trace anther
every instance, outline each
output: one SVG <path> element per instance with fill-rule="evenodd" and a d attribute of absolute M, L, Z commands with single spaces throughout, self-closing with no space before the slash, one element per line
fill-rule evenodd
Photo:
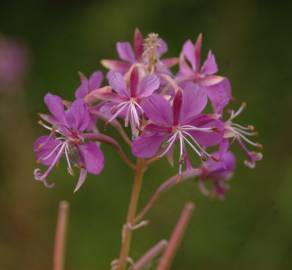
<path fill-rule="evenodd" d="M 217 162 L 219 162 L 219 158 L 215 157 L 216 156 L 211 155 L 211 159 Z"/>
<path fill-rule="evenodd" d="M 263 149 L 263 145 L 259 143 L 257 143 L 256 146 L 257 148 L 262 149 Z"/>
<path fill-rule="evenodd" d="M 203 153 L 201 155 L 201 160 L 203 161 L 207 161 L 209 159 L 207 155 Z"/>

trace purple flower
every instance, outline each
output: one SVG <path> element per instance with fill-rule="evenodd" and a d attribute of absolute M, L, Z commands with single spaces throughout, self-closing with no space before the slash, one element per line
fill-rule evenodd
<path fill-rule="evenodd" d="M 65 157 L 69 174 L 74 175 L 73 168 L 74 166 L 80 168 L 80 176 L 74 191 L 75 193 L 81 186 L 85 180 L 88 172 L 97 175 L 100 173 L 104 165 L 104 157 L 98 145 L 94 142 L 86 142 L 85 133 L 90 123 L 90 117 L 86 105 L 82 99 L 75 100 L 65 112 L 62 100 L 59 96 L 52 95 L 50 93 L 45 96 L 45 102 L 51 114 L 52 115 L 40 115 L 44 120 L 49 123 L 52 127 L 43 123 L 41 124 L 47 129 L 51 131 L 50 135 L 39 137 L 34 144 L 34 149 L 38 162 L 49 167 L 43 174 L 40 169 L 36 169 L 34 172 L 35 179 L 43 182 L 46 186 L 51 187 L 52 185 L 47 182 L 47 177 L 62 157 Z"/>
<path fill-rule="evenodd" d="M 179 141 L 179 162 L 180 160 L 179 172 L 181 173 L 183 161 L 187 161 L 186 146 L 189 146 L 198 156 L 204 160 L 211 156 L 206 152 L 205 147 L 211 146 L 219 143 L 222 139 L 222 124 L 211 116 L 201 114 L 207 103 L 207 98 L 204 94 L 202 89 L 198 89 L 194 91 L 190 89 L 185 89 L 184 91 L 178 90 L 174 98 L 172 106 L 163 96 L 158 95 L 154 95 L 144 102 L 143 107 L 146 115 L 150 121 L 143 130 L 142 135 L 135 140 L 133 144 L 132 151 L 136 156 L 143 158 L 149 158 L 155 156 L 163 143 L 163 149 L 159 154 L 160 157 L 171 154 L 176 141 Z"/>
<path fill-rule="evenodd" d="M 160 61 L 160 57 L 167 51 L 167 45 L 158 35 L 153 33 L 149 34 L 145 41 L 142 35 L 137 28 L 134 33 L 133 46 L 128 42 L 118 42 L 116 47 L 120 60 L 102 60 L 102 65 L 111 70 L 124 74 L 130 69 L 132 65 L 136 64 L 144 67 L 146 70 L 151 71 L 154 69 L 159 72 L 168 73 L 168 68 L 169 68 L 178 63 L 177 58 L 169 58 L 161 60 Z"/>
<path fill-rule="evenodd" d="M 242 149 L 247 158 L 248 159 L 244 161 L 245 165 L 251 168 L 254 168 L 256 164 L 256 161 L 260 161 L 263 157 L 262 153 L 254 151 L 250 151 L 246 146 L 246 144 L 248 144 L 259 149 L 262 149 L 262 145 L 256 142 L 254 142 L 250 139 L 248 137 L 257 135 L 257 132 L 254 131 L 254 126 L 248 125 L 250 126 L 243 126 L 233 122 L 233 121 L 243 110 L 246 105 L 244 102 L 241 107 L 236 112 L 232 110 L 231 113 L 230 117 L 224 124 L 225 129 L 224 133 L 224 137 L 226 140 L 225 144 L 229 144 L 227 140 L 232 139 L 237 141 L 239 145 Z"/>
<path fill-rule="evenodd" d="M 141 106 L 141 102 L 146 98 L 150 97 L 157 88 L 158 90 L 160 82 L 156 75 L 147 75 L 142 79 L 140 81 L 138 70 L 137 68 L 133 68 L 130 75 L 129 84 L 120 73 L 112 71 L 108 73 L 108 80 L 110 85 L 112 89 L 106 88 L 104 92 L 100 91 L 94 96 L 101 99 L 106 100 L 111 102 L 111 116 L 108 121 L 110 122 L 119 117 L 123 117 L 125 120 L 125 126 L 128 126 L 130 124 L 133 134 L 136 135 L 141 124 L 140 118 L 143 112 L 143 108 Z"/>
<path fill-rule="evenodd" d="M 210 159 L 203 163 L 200 169 L 201 172 L 199 176 L 200 177 L 199 182 L 199 187 L 201 191 L 204 195 L 214 195 L 220 197 L 218 198 L 223 198 L 225 193 L 229 188 L 227 182 L 232 176 L 235 169 L 236 162 L 233 154 L 225 149 L 214 154 L 217 160 Z M 206 188 L 205 183 L 211 181 L 213 188 L 211 192 Z"/>
<path fill-rule="evenodd" d="M 223 108 L 228 104 L 231 98 L 231 88 L 229 80 L 226 78 L 221 76 L 215 75 L 218 70 L 214 54 L 210 50 L 207 57 L 202 66 L 201 63 L 201 54 L 202 38 L 202 34 L 200 34 L 197 39 L 196 43 L 194 45 L 190 40 L 186 41 L 183 47 L 180 59 L 180 70 L 177 79 L 183 85 L 184 85 L 190 82 L 194 89 L 199 88 L 204 89 L 205 93 L 209 98 L 211 102 L 216 113 L 222 113 Z"/>

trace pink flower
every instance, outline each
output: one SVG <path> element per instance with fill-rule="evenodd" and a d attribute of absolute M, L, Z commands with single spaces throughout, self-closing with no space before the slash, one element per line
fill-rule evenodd
<path fill-rule="evenodd" d="M 187 157 L 186 147 L 188 146 L 203 160 L 207 159 L 211 156 L 206 152 L 205 148 L 219 143 L 222 139 L 222 127 L 221 122 L 216 120 L 211 116 L 201 114 L 207 103 L 207 98 L 201 89 L 194 91 L 191 89 L 186 89 L 182 91 L 178 90 L 174 98 L 172 106 L 163 96 L 158 95 L 154 95 L 144 102 L 143 107 L 146 115 L 150 121 L 143 130 L 142 135 L 135 140 L 133 144 L 132 150 L 135 155 L 142 158 L 147 158 L 155 156 L 163 144 L 162 150 L 159 153 L 160 158 L 166 154 L 171 155 L 174 146 L 177 141 L 179 142 L 179 164 L 180 162 L 179 170 L 181 174 L 183 160 L 186 161 Z"/>
<path fill-rule="evenodd" d="M 169 68 L 178 63 L 177 58 L 159 59 L 163 54 L 167 52 L 167 45 L 157 34 L 151 33 L 148 36 L 145 40 L 137 28 L 134 33 L 133 46 L 128 42 L 118 42 L 116 47 L 120 60 L 102 60 L 102 65 L 111 70 L 124 74 L 130 69 L 132 65 L 139 65 L 149 72 L 162 73 L 169 73 Z"/>
<path fill-rule="evenodd" d="M 231 98 L 231 87 L 228 79 L 224 77 L 216 75 L 218 69 L 215 58 L 214 54 L 210 51 L 209 52 L 207 58 L 201 66 L 201 54 L 202 38 L 202 34 L 200 34 L 197 39 L 196 43 L 194 44 L 189 40 L 184 43 L 182 51 L 180 58 L 180 70 L 177 76 L 177 80 L 183 85 L 188 84 L 195 89 L 200 88 L 204 90 L 205 95 L 207 95 L 211 102 L 216 113 L 222 113 L 223 109 L 229 102 Z"/>
<path fill-rule="evenodd" d="M 53 169 L 63 156 L 67 162 L 68 173 L 74 175 L 73 167 L 77 167 L 80 168 L 80 172 L 79 179 L 75 188 L 76 192 L 85 181 L 88 172 L 97 175 L 100 173 L 104 165 L 104 157 L 97 143 L 88 141 L 86 139 L 86 131 L 90 123 L 90 116 L 88 112 L 86 104 L 80 99 L 75 100 L 70 106 L 68 110 L 65 111 L 62 99 L 58 96 L 53 95 L 49 93 L 45 97 L 45 102 L 52 115 L 41 115 L 44 120 L 49 123 L 52 127 L 42 123 L 43 126 L 51 132 L 50 135 L 39 137 L 34 144 L 34 149 L 38 162 L 49 167 L 43 174 L 40 169 L 36 169 L 34 172 L 35 179 L 44 183 L 47 187 L 53 186 L 47 182 L 47 178 Z"/>

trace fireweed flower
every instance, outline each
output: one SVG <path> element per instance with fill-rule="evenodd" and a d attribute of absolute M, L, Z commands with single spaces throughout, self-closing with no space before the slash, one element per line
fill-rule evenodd
<path fill-rule="evenodd" d="M 34 149 L 38 162 L 49 167 L 43 174 L 38 167 L 34 172 L 35 179 L 44 183 L 46 187 L 51 187 L 53 185 L 48 183 L 47 178 L 53 169 L 62 157 L 65 157 L 67 163 L 68 173 L 73 176 L 74 175 L 73 168 L 75 166 L 81 169 L 78 181 L 74 191 L 77 191 L 85 181 L 88 172 L 97 175 L 100 173 L 104 165 L 104 157 L 98 145 L 94 142 L 87 142 L 85 139 L 85 132 L 90 123 L 90 116 L 88 112 L 86 104 L 80 99 L 75 100 L 65 112 L 62 100 L 59 96 L 52 95 L 50 93 L 45 96 L 45 102 L 51 114 L 52 115 L 41 115 L 42 118 L 52 126 L 50 126 L 41 122 L 42 125 L 51 132 L 50 135 L 39 137 L 34 144 Z"/>
<path fill-rule="evenodd" d="M 209 52 L 207 58 L 201 66 L 201 57 L 202 35 L 200 34 L 197 39 L 196 43 L 194 44 L 189 40 L 184 43 L 182 51 L 180 58 L 180 68 L 179 73 L 176 78 L 178 82 L 182 85 L 192 82 L 192 86 L 194 89 L 201 88 L 205 90 L 205 93 L 209 98 L 216 113 L 222 113 L 223 108 L 228 104 L 231 98 L 231 87 L 228 79 L 224 77 L 216 75 L 218 69 L 215 58 L 214 54 L 210 51 Z"/>
<path fill-rule="evenodd" d="M 246 166 L 250 168 L 254 168 L 256 164 L 256 161 L 260 161 L 263 157 L 262 153 L 254 151 L 250 151 L 246 146 L 246 144 L 248 144 L 259 149 L 262 149 L 262 145 L 249 139 L 248 137 L 257 135 L 257 132 L 254 131 L 254 126 L 248 125 L 250 126 L 243 126 L 233 122 L 233 121 L 237 116 L 241 114 L 246 105 L 244 102 L 241 107 L 235 112 L 236 111 L 231 110 L 231 114 L 229 119 L 225 122 L 224 127 L 225 125 L 224 138 L 227 140 L 231 139 L 237 141 L 237 142 L 242 149 L 247 158 L 248 159 L 244 162 Z M 228 141 L 224 142 L 228 144 Z"/>
<path fill-rule="evenodd" d="M 129 42 L 117 42 L 116 47 L 120 60 L 108 60 L 106 59 L 101 62 L 103 66 L 111 70 L 124 74 L 130 69 L 132 65 L 137 65 L 141 67 L 146 71 L 157 72 L 169 73 L 169 68 L 173 66 L 178 62 L 177 58 L 173 58 L 159 59 L 163 54 L 167 52 L 167 45 L 157 34 L 151 33 L 148 36 L 145 40 L 142 35 L 137 28 L 134 33 L 133 44 L 133 48 Z"/>
<path fill-rule="evenodd" d="M 200 168 L 199 180 L 198 181 L 199 187 L 202 193 L 207 196 L 211 195 L 216 196 L 222 199 L 225 193 L 229 188 L 228 181 L 233 175 L 235 168 L 236 163 L 235 157 L 231 152 L 226 150 L 217 152 L 213 155 L 216 157 L 216 160 L 210 159 L 204 162 Z M 211 182 L 211 191 L 206 187 L 206 183 Z"/>
<path fill-rule="evenodd" d="M 205 149 L 205 148 L 219 143 L 222 139 L 221 124 L 211 116 L 201 114 L 207 103 L 207 98 L 204 94 L 202 88 L 195 91 L 191 89 L 184 89 L 183 91 L 178 90 L 174 98 L 172 106 L 162 95 L 154 95 L 144 102 L 143 107 L 146 115 L 149 119 L 150 123 L 146 125 L 142 132 L 142 135 L 135 140 L 133 144 L 132 150 L 135 155 L 142 158 L 149 158 L 155 155 L 163 144 L 162 150 L 157 154 L 161 157 L 167 154 L 172 156 L 172 151 L 174 146 L 177 141 L 179 142 L 179 172 L 181 175 L 182 169 L 182 165 L 184 161 L 188 161 L 186 146 L 189 146 L 203 161 L 211 157 Z"/>
<path fill-rule="evenodd" d="M 141 106 L 141 102 L 146 98 L 152 95 L 154 91 L 158 89 L 160 83 L 158 78 L 154 75 L 147 75 L 140 80 L 138 70 L 137 68 L 133 68 L 131 72 L 129 81 L 128 86 L 126 80 L 120 73 L 112 71 L 108 73 L 108 78 L 109 84 L 113 90 L 106 88 L 104 92 L 100 91 L 95 94 L 101 99 L 110 101 L 111 107 L 111 116 L 108 121 L 109 123 L 118 117 L 123 117 L 125 121 L 125 126 L 130 125 L 134 136 L 137 135 L 138 130 L 141 124 L 141 116 L 144 112 Z"/>

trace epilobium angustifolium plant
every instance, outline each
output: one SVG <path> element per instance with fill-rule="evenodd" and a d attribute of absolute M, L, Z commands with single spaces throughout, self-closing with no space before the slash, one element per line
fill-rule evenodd
<path fill-rule="evenodd" d="M 116 46 L 119 60 L 101 60 L 102 65 L 108 69 L 105 79 L 101 71 L 96 71 L 88 78 L 80 73 L 80 85 L 75 92 L 75 100 L 71 102 L 65 101 L 60 97 L 51 93 L 46 94 L 44 100 L 50 114 L 41 114 L 40 124 L 48 131 L 47 135 L 39 137 L 35 142 L 34 149 L 38 162 L 48 168 L 44 170 L 37 168 L 34 172 L 35 179 L 50 187 L 54 185 L 49 179 L 51 172 L 62 158 L 67 163 L 68 173 L 73 176 L 75 168 L 80 171 L 75 190 L 79 190 L 84 183 L 88 174 L 99 175 L 104 167 L 104 156 L 101 149 L 104 143 L 111 145 L 123 160 L 135 173 L 132 193 L 126 223 L 123 228 L 123 233 L 120 256 L 111 264 L 114 269 L 122 270 L 130 268 L 136 269 L 129 255 L 130 244 L 133 230 L 145 224 L 144 217 L 161 193 L 181 182 L 191 179 L 197 180 L 200 189 L 204 195 L 222 198 L 229 187 L 228 183 L 235 169 L 235 157 L 230 148 L 235 142 L 240 146 L 246 158 L 244 162 L 247 167 L 254 168 L 257 161 L 262 160 L 261 145 L 249 139 L 257 134 L 251 125 L 244 126 L 237 123 L 236 119 L 244 109 L 244 104 L 236 110 L 225 109 L 232 99 L 231 85 L 227 77 L 218 75 L 218 67 L 213 53 L 209 51 L 203 62 L 201 58 L 202 37 L 201 33 L 194 44 L 190 39 L 184 43 L 179 57 L 165 58 L 164 55 L 167 51 L 167 45 L 156 33 L 150 33 L 145 39 L 136 28 L 133 43 L 119 41 Z M 165 157 L 172 166 L 177 167 L 177 174 L 164 182 L 159 186 L 147 205 L 137 215 L 137 208 L 144 172 L 154 162 Z M 124 153 L 120 144 L 97 127 L 97 122 L 103 122 L 114 127 L 131 149 L 133 155 L 136 159 L 136 164 Z M 177 72 L 172 71 L 178 65 Z M 146 254 L 144 260 L 151 256 Z M 151 255 L 156 250 L 154 246 Z"/>

